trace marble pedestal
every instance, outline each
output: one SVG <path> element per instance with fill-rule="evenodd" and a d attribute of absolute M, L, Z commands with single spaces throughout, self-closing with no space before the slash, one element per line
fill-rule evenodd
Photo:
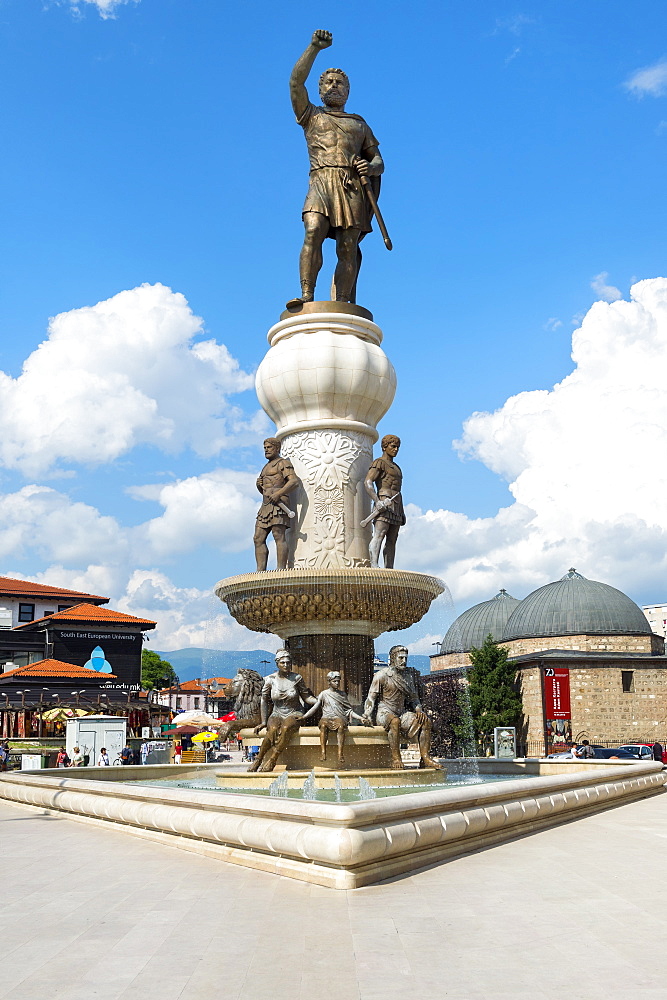
<path fill-rule="evenodd" d="M 337 764 L 337 750 L 336 733 L 328 733 L 327 752 L 327 759 L 324 763 L 320 759 L 320 729 L 315 726 L 302 726 L 294 734 L 281 756 L 273 772 L 265 772 L 276 775 L 283 771 L 304 770 L 308 772 L 314 768 L 321 771 L 340 772 L 355 769 L 391 769 L 391 756 L 387 734 L 383 727 L 350 726 L 347 731 L 344 747 L 345 762 L 342 768 Z M 245 746 L 259 746 L 265 735 L 265 731 L 258 735 L 249 729 L 243 729 L 239 734 Z"/>

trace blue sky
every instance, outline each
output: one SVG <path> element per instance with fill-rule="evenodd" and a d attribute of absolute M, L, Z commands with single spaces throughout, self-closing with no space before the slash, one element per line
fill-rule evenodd
<path fill-rule="evenodd" d="M 214 581 L 253 566 L 249 543 L 255 501 L 248 484 L 262 463 L 260 442 L 268 426 L 258 414 L 250 377 L 266 349 L 265 333 L 296 289 L 307 164 L 303 135 L 294 122 L 287 87 L 290 69 L 317 26 L 331 29 L 335 46 L 319 60 L 346 68 L 353 84 L 348 109 L 364 114 L 378 137 L 386 164 L 381 203 L 396 249 L 388 254 L 376 233 L 367 239 L 358 297 L 380 323 L 399 381 L 396 402 L 379 430 L 401 434 L 406 499 L 414 505 L 412 522 L 399 544 L 399 565 L 436 572 L 449 582 L 458 611 L 506 586 L 519 597 L 576 565 L 584 574 L 619 586 L 640 602 L 662 601 L 667 542 L 662 531 L 662 342 L 648 350 L 645 317 L 662 332 L 661 284 L 628 305 L 632 284 L 665 275 L 667 90 L 664 12 L 654 2 L 420 3 L 371 2 L 346 7 L 307 3 L 233 5 L 222 0 L 0 0 L 3 156 L 0 261 L 0 411 L 5 429 L 0 455 L 2 572 L 109 593 L 116 606 L 161 617 L 160 648 L 201 644 Z M 434 621 L 412 634 L 422 652 L 441 626 Z M 649 380 L 631 363 L 638 350 L 654 370 Z M 223 623 L 221 641 L 235 649 L 243 640 Z M 136 353 L 134 328 L 149 329 L 156 328 Z M 126 291 L 118 308 L 94 308 Z M 618 488 L 631 467 L 634 489 Z M 556 438 L 557 462 L 544 461 Z M 170 335 L 154 317 L 169 316 Z"/>

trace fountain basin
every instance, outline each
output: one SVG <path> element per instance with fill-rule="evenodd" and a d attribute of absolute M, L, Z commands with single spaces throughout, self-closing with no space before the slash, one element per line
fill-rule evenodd
<path fill-rule="evenodd" d="M 441 785 L 446 781 L 446 770 L 432 768 L 396 770 L 383 768 L 374 769 L 364 768 L 347 768 L 338 770 L 315 767 L 310 770 L 298 770 L 263 772 L 220 771 L 216 773 L 216 782 L 220 788 L 252 790 L 268 789 L 279 773 L 286 774 L 286 789 L 291 790 L 300 790 L 307 779 L 312 776 L 314 789 L 334 789 L 338 778 L 339 787 L 348 789 L 359 788 L 359 778 L 365 778 L 372 788 Z"/>
<path fill-rule="evenodd" d="M 201 773 L 202 768 L 163 766 L 84 768 L 68 771 L 10 772 L 0 776 L 0 797 L 30 807 L 57 812 L 95 824 L 113 824 L 115 828 L 140 837 L 234 863 L 337 889 L 357 888 L 619 804 L 662 791 L 667 775 L 660 762 L 616 762 L 614 766 L 575 771 L 567 767 L 556 773 L 473 786 L 436 789 L 343 804 L 186 789 L 137 787 L 129 780 L 177 777 Z M 548 761 L 551 772 L 558 762 Z M 202 769 L 209 774 L 216 765 Z"/>
<path fill-rule="evenodd" d="M 274 633 L 285 639 L 295 636 L 323 634 L 330 635 L 357 635 L 375 638 L 385 631 L 404 630 L 422 619 L 428 610 L 432 601 L 444 591 L 444 585 L 437 578 L 416 572 L 359 567 L 347 569 L 290 569 L 242 574 L 222 580 L 215 587 L 215 594 L 227 604 L 230 614 L 241 624 L 253 631 Z"/>

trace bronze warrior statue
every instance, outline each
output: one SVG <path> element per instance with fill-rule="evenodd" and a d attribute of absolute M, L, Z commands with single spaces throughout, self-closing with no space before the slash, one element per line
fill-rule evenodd
<path fill-rule="evenodd" d="M 273 771 L 281 753 L 287 745 L 295 728 L 299 726 L 305 704 L 313 705 L 316 701 L 300 674 L 291 671 L 292 662 L 291 655 L 287 649 L 280 649 L 276 654 L 275 658 L 278 671 L 265 678 L 261 696 L 261 724 L 254 729 L 257 734 L 266 728 L 267 732 L 261 746 L 257 759 L 249 769 L 251 771 Z"/>
<path fill-rule="evenodd" d="M 371 722 L 375 712 L 377 724 L 383 726 L 388 733 L 393 769 L 403 769 L 400 748 L 401 737 L 418 741 L 420 753 L 420 768 L 431 767 L 440 768 L 439 764 L 430 756 L 431 722 L 422 708 L 416 679 L 412 670 L 407 669 L 408 651 L 406 647 L 398 645 L 390 649 L 388 666 L 377 671 L 373 678 L 364 707 L 364 717 Z"/>
<path fill-rule="evenodd" d="M 267 540 L 268 534 L 272 533 L 276 543 L 277 569 L 287 568 L 288 548 L 286 537 L 286 530 L 295 515 L 283 501 L 300 483 L 291 463 L 288 459 L 280 457 L 280 442 L 275 438 L 267 438 L 264 443 L 264 451 L 267 462 L 259 474 L 256 485 L 264 499 L 257 515 L 253 541 L 255 549 L 257 572 L 265 571 L 268 563 L 268 551 Z"/>
<path fill-rule="evenodd" d="M 384 541 L 384 560 L 385 568 L 394 568 L 396 542 L 400 529 L 406 522 L 401 493 L 402 483 L 402 471 L 394 460 L 400 448 L 400 438 L 393 435 L 385 435 L 381 442 L 382 456 L 374 460 L 365 479 L 365 488 L 375 504 L 370 518 L 373 522 L 373 537 L 369 547 L 371 567 L 378 568 L 381 548 Z"/>
<path fill-rule="evenodd" d="M 288 302 L 288 309 L 313 300 L 317 277 L 322 265 L 322 248 L 325 237 L 335 238 L 338 261 L 331 290 L 331 300 L 354 303 L 356 299 L 356 283 L 361 260 L 360 241 L 371 229 L 369 198 L 376 198 L 379 193 L 379 178 L 385 168 L 376 139 L 363 117 L 344 111 L 349 94 L 349 79 L 341 69 L 331 68 L 323 72 L 319 80 L 320 107 L 310 103 L 305 84 L 318 52 L 332 45 L 332 35 L 327 30 L 314 31 L 311 42 L 294 67 L 290 80 L 291 99 L 297 121 L 304 129 L 310 161 L 310 183 L 303 209 L 305 236 L 300 258 L 301 297 Z M 361 178 L 370 179 L 371 194 L 366 198 Z"/>
<path fill-rule="evenodd" d="M 340 671 L 331 671 L 326 675 L 329 682 L 329 688 L 320 692 L 314 704 L 302 717 L 301 724 L 318 710 L 322 709 L 322 716 L 319 724 L 320 734 L 321 760 L 326 762 L 326 747 L 329 730 L 337 733 L 338 759 L 338 765 L 344 765 L 344 745 L 346 732 L 352 719 L 356 719 L 363 724 L 368 725 L 372 724 L 368 720 L 354 712 L 350 703 L 346 692 L 340 690 L 341 676 Z"/>

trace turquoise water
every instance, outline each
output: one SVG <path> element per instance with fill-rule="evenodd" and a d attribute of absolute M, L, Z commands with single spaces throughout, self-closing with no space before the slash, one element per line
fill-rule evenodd
<path fill-rule="evenodd" d="M 374 789 L 377 798 L 417 793 L 437 789 L 444 789 L 511 780 L 531 776 L 527 775 L 495 775 L 473 776 L 462 774 L 449 774 L 445 782 L 426 785 L 407 785 L 378 787 Z M 258 796 L 272 797 L 269 789 L 240 788 L 225 788 L 217 785 L 212 775 L 203 775 L 190 779 L 159 779 L 127 782 L 134 786 L 139 785 L 143 786 L 211 791 L 228 794 L 250 794 Z M 370 796 L 362 795 L 360 788 L 344 788 L 339 791 L 339 799 L 335 789 L 315 789 L 315 800 L 323 802 L 353 802 Z M 304 798 L 301 789 L 287 790 L 278 797 L 300 800 Z"/>

